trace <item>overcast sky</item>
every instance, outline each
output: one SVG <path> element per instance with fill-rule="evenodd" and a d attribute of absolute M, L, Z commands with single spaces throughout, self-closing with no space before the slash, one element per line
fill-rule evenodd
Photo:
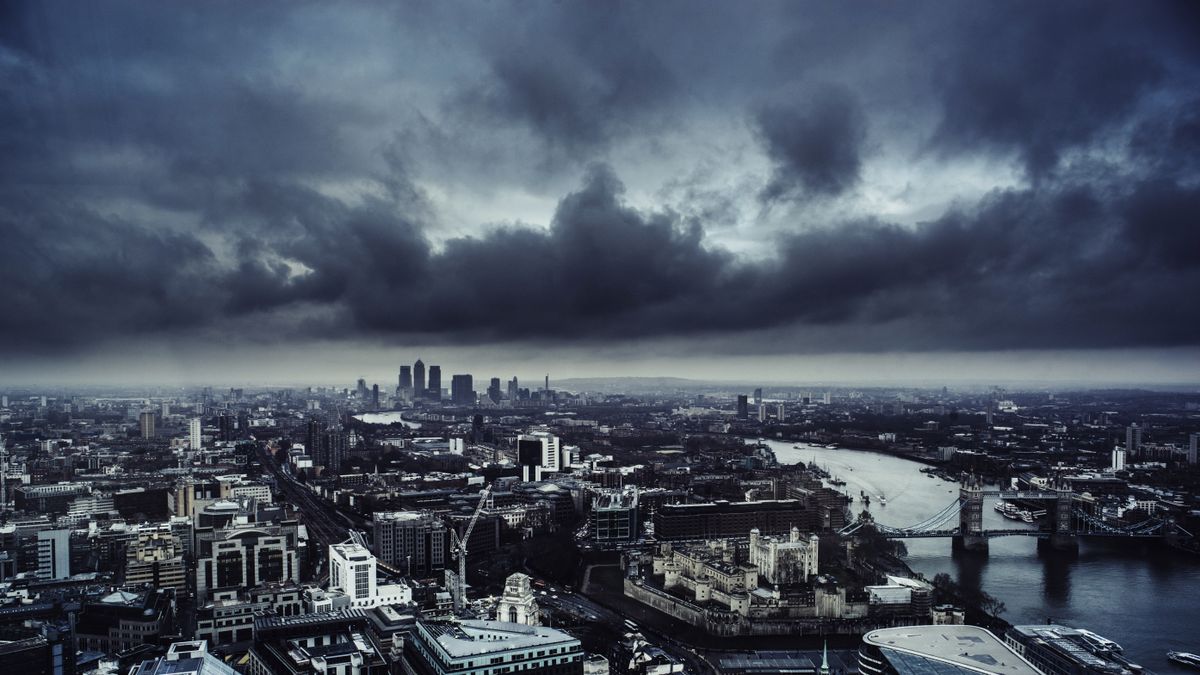
<path fill-rule="evenodd" d="M 777 380 L 1008 376 L 1148 382 L 1200 380 L 1200 9 L 1196 2 L 684 2 L 138 3 L 0 3 L 0 382 L 83 379 L 345 381 L 364 374 L 390 383 L 398 364 L 420 356 L 451 373 L 761 377 Z"/>

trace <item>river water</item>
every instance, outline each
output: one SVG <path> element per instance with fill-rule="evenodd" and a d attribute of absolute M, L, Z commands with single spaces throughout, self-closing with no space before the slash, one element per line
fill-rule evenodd
<path fill-rule="evenodd" d="M 422 427 L 420 423 L 403 419 L 401 412 L 383 412 L 379 413 L 365 413 L 354 416 L 354 418 L 367 424 L 376 425 L 385 425 L 397 423 L 401 423 L 406 427 L 412 429 L 418 429 Z"/>
<path fill-rule="evenodd" d="M 1134 541 L 1081 541 L 1078 556 L 1038 551 L 1036 538 L 1015 536 L 990 539 L 987 559 L 980 556 L 952 556 L 950 539 L 906 539 L 908 565 L 931 580 L 936 573 L 948 573 L 964 584 L 976 584 L 1006 604 L 1002 617 L 1013 624 L 1057 622 L 1091 630 L 1122 644 L 1128 657 L 1155 672 L 1188 672 L 1165 658 L 1169 649 L 1200 653 L 1200 557 Z M 871 498 L 870 512 L 878 523 L 895 527 L 911 526 L 929 518 L 958 498 L 958 484 L 920 473 L 922 464 L 894 456 L 865 451 L 825 448 L 766 440 L 780 463 L 814 462 L 848 483 L 841 489 L 856 499 L 850 507 L 855 515 L 864 508 L 859 493 L 865 491 Z M 989 496 L 984 515 L 985 528 L 1015 529 L 1026 525 L 1006 519 L 994 510 Z M 886 495 L 887 506 L 880 506 L 878 495 Z M 957 518 L 945 527 L 957 527 Z"/>

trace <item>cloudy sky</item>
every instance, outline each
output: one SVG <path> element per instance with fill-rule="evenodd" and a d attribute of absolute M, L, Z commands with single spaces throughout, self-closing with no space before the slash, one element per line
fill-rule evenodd
<path fill-rule="evenodd" d="M 929 376 L 1169 381 L 1200 380 L 1200 10 L 1194 2 L 687 2 L 131 3 L 6 2 L 0 5 L 0 381 L 138 380 L 340 381 L 362 374 L 391 379 L 399 361 L 442 362 L 447 372 L 749 376 L 783 380 Z"/>

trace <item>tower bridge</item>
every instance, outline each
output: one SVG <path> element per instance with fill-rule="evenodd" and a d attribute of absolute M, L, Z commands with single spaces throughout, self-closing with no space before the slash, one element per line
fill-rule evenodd
<path fill-rule="evenodd" d="M 860 519 L 840 530 L 839 534 L 852 534 L 869 524 L 888 538 L 952 538 L 955 550 L 986 552 L 990 538 L 1009 536 L 1027 536 L 1045 540 L 1055 549 L 1072 550 L 1077 549 L 1079 537 L 1095 537 L 1137 539 L 1195 539 L 1193 535 L 1169 518 L 1154 517 L 1129 525 L 1117 525 L 1108 522 L 1090 510 L 1090 505 L 1069 489 L 1025 490 L 986 490 L 977 480 L 969 479 L 961 483 L 959 498 L 925 520 L 907 527 L 898 528 L 879 524 L 869 519 Z M 1036 529 L 1026 528 L 985 529 L 983 524 L 984 500 L 989 496 L 1010 500 L 1033 501 L 1053 501 L 1048 507 L 1048 526 Z M 952 526 L 957 518 L 957 527 Z"/>

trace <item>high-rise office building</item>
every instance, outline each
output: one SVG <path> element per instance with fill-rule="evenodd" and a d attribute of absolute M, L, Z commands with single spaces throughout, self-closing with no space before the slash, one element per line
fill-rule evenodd
<path fill-rule="evenodd" d="M 398 386 L 401 391 L 411 390 L 413 386 L 413 382 L 412 367 L 407 365 L 401 365 L 399 373 L 399 379 Z"/>
<path fill-rule="evenodd" d="M 201 418 L 193 418 L 189 420 L 189 447 L 193 450 L 200 450 L 202 443 L 202 433 Z"/>
<path fill-rule="evenodd" d="M 356 384 L 356 390 L 357 396 L 360 401 L 365 401 L 368 394 L 368 390 L 365 379 L 359 378 Z"/>
<path fill-rule="evenodd" d="M 537 431 L 518 436 L 517 445 L 518 465 L 521 470 L 522 481 L 536 481 L 541 479 L 543 473 L 558 472 L 561 467 L 561 454 L 560 441 L 558 437 L 550 433 L 542 431 Z"/>
<path fill-rule="evenodd" d="M 448 535 L 443 521 L 432 513 L 425 511 L 398 511 L 394 512 L 378 512 L 373 514 L 375 552 L 385 564 L 410 576 L 419 577 L 428 577 L 445 568 L 447 563 Z"/>
<path fill-rule="evenodd" d="M 349 598 L 353 607 L 370 607 L 376 594 L 377 579 L 376 559 L 367 549 L 356 543 L 342 543 L 329 546 L 329 590 L 345 593 Z"/>
<path fill-rule="evenodd" d="M 347 434 L 343 431 L 336 429 L 331 429 L 321 434 L 322 463 L 329 471 L 339 471 L 345 458 L 348 444 Z"/>
<path fill-rule="evenodd" d="M 452 386 L 451 399 L 454 404 L 459 405 L 473 405 L 475 402 L 475 394 L 473 388 L 473 380 L 471 375 L 467 374 L 457 374 L 452 376 Z"/>
<path fill-rule="evenodd" d="M 426 377 L 425 364 L 418 358 L 413 367 L 413 377 L 414 397 L 420 399 L 425 397 L 426 389 Z"/>
<path fill-rule="evenodd" d="M 1191 433 L 1189 437 L 1189 444 L 1186 456 L 1187 463 L 1190 465 L 1196 465 L 1198 462 L 1198 451 L 1200 451 L 1200 432 Z"/>
<path fill-rule="evenodd" d="M 234 417 L 228 414 L 223 414 L 218 417 L 218 436 L 220 441 L 233 441 L 236 437 L 236 432 L 234 426 Z"/>
<path fill-rule="evenodd" d="M 491 378 L 489 387 L 487 391 L 487 396 L 492 403 L 498 403 L 501 399 L 501 383 L 500 378 L 496 377 Z"/>
<path fill-rule="evenodd" d="M 37 532 L 38 576 L 44 580 L 62 580 L 70 577 L 70 540 L 71 530 L 67 529 L 60 530 L 41 530 Z"/>
<path fill-rule="evenodd" d="M 140 430 L 141 438 L 146 439 L 154 438 L 156 434 L 155 425 L 155 413 L 151 411 L 144 411 L 140 413 Z"/>
<path fill-rule="evenodd" d="M 1121 471 L 1124 470 L 1126 462 L 1126 450 L 1120 447 L 1113 448 L 1111 455 L 1111 463 L 1110 467 L 1113 472 Z"/>
<path fill-rule="evenodd" d="M 371 391 L 371 404 L 373 410 L 380 410 L 380 392 L 378 384 L 373 384 Z"/>
<path fill-rule="evenodd" d="M 427 398 L 436 401 L 440 401 L 442 396 L 441 379 L 441 367 L 436 365 L 430 365 L 428 373 L 428 387 Z"/>
<path fill-rule="evenodd" d="M 1126 432 L 1126 450 L 1129 458 L 1138 458 L 1142 443 L 1142 430 L 1135 422 L 1127 427 Z"/>
<path fill-rule="evenodd" d="M 737 419 L 748 419 L 749 414 L 748 401 L 748 397 L 745 395 L 737 395 Z"/>
<path fill-rule="evenodd" d="M 761 405 L 763 398 L 763 391 L 761 387 L 759 388 L 755 388 L 753 392 L 753 398 L 755 405 Z"/>
<path fill-rule="evenodd" d="M 515 403 L 519 398 L 519 391 L 518 378 L 514 376 L 508 383 L 508 397 L 510 401 Z"/>
<path fill-rule="evenodd" d="M 758 410 L 757 413 L 758 421 L 761 423 L 765 422 L 767 418 L 767 405 L 762 403 L 757 406 Z"/>

